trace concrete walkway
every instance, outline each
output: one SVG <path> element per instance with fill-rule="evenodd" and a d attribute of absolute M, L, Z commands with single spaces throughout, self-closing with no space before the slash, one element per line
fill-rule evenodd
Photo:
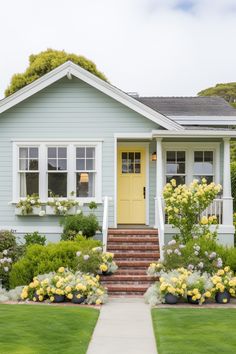
<path fill-rule="evenodd" d="M 87 354 L 157 354 L 154 334 L 152 324 L 151 314 L 149 306 L 145 304 L 143 298 L 118 298 L 114 299 L 110 299 L 108 304 L 102 306 L 101 313 L 88 349 Z"/>

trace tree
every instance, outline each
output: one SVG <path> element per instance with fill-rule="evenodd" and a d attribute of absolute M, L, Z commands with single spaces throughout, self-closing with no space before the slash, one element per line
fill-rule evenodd
<path fill-rule="evenodd" d="M 44 75 L 69 60 L 80 66 L 105 81 L 107 80 L 104 74 L 97 70 L 95 63 L 94 63 L 83 56 L 79 56 L 75 54 L 70 53 L 66 53 L 64 50 L 60 51 L 59 50 L 47 49 L 47 50 L 35 55 L 36 54 L 29 55 L 29 65 L 24 73 L 14 74 L 12 77 L 9 85 L 5 91 L 5 97 L 10 95 Z"/>
<path fill-rule="evenodd" d="M 215 87 L 211 87 L 203 90 L 198 93 L 199 96 L 218 96 L 222 97 L 227 101 L 234 107 L 236 108 L 236 82 L 232 82 L 230 83 L 218 84 L 217 83 Z"/>

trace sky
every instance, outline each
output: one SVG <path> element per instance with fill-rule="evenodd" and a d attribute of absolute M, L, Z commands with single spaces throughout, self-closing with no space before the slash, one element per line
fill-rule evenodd
<path fill-rule="evenodd" d="M 99 70 L 103 72 L 112 84 L 127 92 L 136 92 L 143 96 L 195 96 L 200 90 L 219 83 L 236 81 L 236 48 L 235 44 L 236 34 L 236 0 L 42 0 L 38 1 L 26 0 L 8 0 L 1 3 L 0 20 L 0 31 L 1 35 L 0 50 L 0 98 L 4 97 L 4 91 L 14 73 L 22 72 L 27 68 L 29 55 L 51 48 L 83 55 L 95 62 Z"/>

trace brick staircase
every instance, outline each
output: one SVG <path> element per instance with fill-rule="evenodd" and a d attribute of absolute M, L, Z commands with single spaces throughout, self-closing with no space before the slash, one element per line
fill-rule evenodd
<path fill-rule="evenodd" d="M 114 258 L 119 268 L 116 273 L 110 276 L 103 276 L 101 280 L 103 285 L 107 287 L 109 295 L 143 295 L 151 283 L 153 279 L 146 274 L 147 269 L 150 263 L 157 261 L 159 258 L 159 254 L 158 231 L 153 229 L 109 229 L 108 234 L 107 251 L 114 253 Z"/>

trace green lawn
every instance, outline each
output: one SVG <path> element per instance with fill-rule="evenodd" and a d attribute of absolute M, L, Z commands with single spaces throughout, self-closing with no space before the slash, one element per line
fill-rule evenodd
<path fill-rule="evenodd" d="M 154 328 L 157 344 L 158 354 L 236 354 L 236 309 L 209 309 L 199 308 L 193 309 L 189 308 L 175 308 L 171 309 L 152 309 L 152 315 Z"/>
<path fill-rule="evenodd" d="M 70 306 L 30 305 L 0 305 L 0 353 L 3 354 L 55 354 L 85 354 L 100 312 L 95 309 L 82 307 Z"/>

